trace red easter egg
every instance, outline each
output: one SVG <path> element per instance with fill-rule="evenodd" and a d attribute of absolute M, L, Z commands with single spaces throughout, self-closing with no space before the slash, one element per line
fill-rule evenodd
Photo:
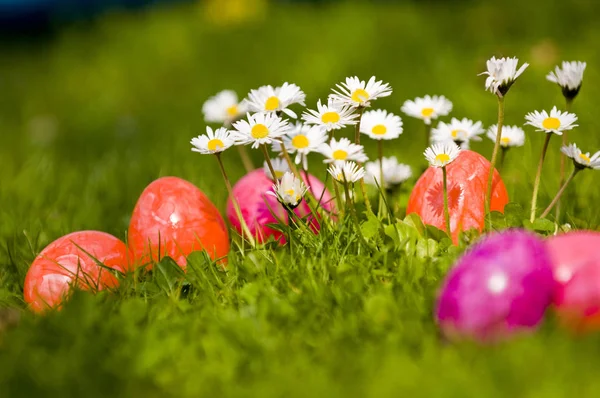
<path fill-rule="evenodd" d="M 468 150 L 462 150 L 458 158 L 447 166 L 448 202 L 453 243 L 457 244 L 460 232 L 475 228 L 481 231 L 485 225 L 485 198 L 488 176 L 491 165 L 486 158 L 475 152 Z M 429 167 L 418 180 L 410 196 L 407 208 L 407 214 L 416 213 L 420 216 L 424 224 L 432 225 L 442 230 L 446 229 L 444 215 L 443 179 L 441 168 Z M 508 202 L 508 193 L 499 173 L 495 170 L 493 175 L 492 192 L 490 207 L 492 211 L 503 212 L 505 206 Z"/>
<path fill-rule="evenodd" d="M 249 173 L 239 180 L 233 188 L 233 192 L 240 206 L 241 213 L 251 232 L 261 244 L 271 236 L 282 243 L 286 242 L 281 232 L 269 228 L 266 224 L 276 224 L 278 218 L 287 223 L 288 219 L 286 211 L 276 198 L 265 193 L 272 191 L 273 181 L 267 177 L 262 169 L 258 169 Z M 323 208 L 328 211 L 333 211 L 332 196 L 320 180 L 310 174 L 303 179 Z M 311 216 L 310 209 L 305 200 L 293 211 L 300 217 L 307 217 L 313 230 L 316 234 L 320 228 L 319 222 Z M 228 199 L 227 208 L 227 216 L 231 224 L 240 234 L 242 233 L 240 221 L 236 214 L 232 201 Z M 277 217 L 275 219 L 273 212 Z"/>
<path fill-rule="evenodd" d="M 553 266 L 553 271 L 557 286 L 555 290 L 554 301 L 555 309 L 560 319 L 566 326 L 575 331 L 581 332 L 593 330 L 600 330 L 600 256 L 596 250 L 600 245 L 600 233 L 589 231 L 578 231 L 555 236 L 548 239 L 546 243 L 552 258 Z"/>
<path fill-rule="evenodd" d="M 31 265 L 26 276 L 24 286 L 24 298 L 34 312 L 41 312 L 50 308 L 58 308 L 73 286 L 82 290 L 90 290 L 94 291 L 117 286 L 118 281 L 109 271 L 99 266 L 96 261 L 99 261 L 108 267 L 124 272 L 128 270 L 130 262 L 130 254 L 127 247 L 122 241 L 107 233 L 96 231 L 82 231 L 69 234 L 56 240 L 43 249 Z"/>
<path fill-rule="evenodd" d="M 225 257 L 229 251 L 229 240 L 227 228 L 223 219 L 215 206 L 201 190 L 191 183 L 176 177 L 164 177 L 156 180 L 147 186 L 138 200 L 132 215 L 128 232 L 128 243 L 136 261 L 137 266 L 146 265 L 166 255 L 172 258 L 182 267 L 186 266 L 186 257 L 193 251 L 205 250 L 212 259 L 221 259 L 225 262 Z M 158 252 L 160 245 L 160 257 Z"/>

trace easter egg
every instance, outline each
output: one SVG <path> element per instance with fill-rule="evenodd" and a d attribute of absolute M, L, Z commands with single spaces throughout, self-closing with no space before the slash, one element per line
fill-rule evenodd
<path fill-rule="evenodd" d="M 240 206 L 241 213 L 251 232 L 261 244 L 271 236 L 282 243 L 285 242 L 281 232 L 268 227 L 267 224 L 277 224 L 277 218 L 287 223 L 288 219 L 286 211 L 276 198 L 265 193 L 272 191 L 273 181 L 267 177 L 262 169 L 257 169 L 247 174 L 238 181 L 233 188 L 233 193 Z M 333 209 L 332 196 L 321 181 L 308 173 L 303 179 L 321 206 L 329 212 Z M 294 211 L 301 218 L 306 217 L 312 230 L 316 233 L 320 228 L 319 222 L 311 214 L 310 209 L 304 199 Z M 234 228 L 241 234 L 242 232 L 240 221 L 235 211 L 232 201 L 230 199 L 227 204 L 227 217 Z"/>
<path fill-rule="evenodd" d="M 577 231 L 551 237 L 545 242 L 551 255 L 555 280 L 557 285 L 555 290 L 554 303 L 555 309 L 560 319 L 564 325 L 575 331 L 582 332 L 593 330 L 600 330 L 600 256 L 597 251 L 600 246 L 600 233 L 589 231 Z"/>
<path fill-rule="evenodd" d="M 470 339 L 482 342 L 503 340 L 518 332 L 533 329 L 540 323 L 547 308 L 552 302 L 554 283 L 550 256 L 543 242 L 534 234 L 520 230 L 510 230 L 485 236 L 460 258 L 448 274 L 443 283 L 437 304 L 436 313 L 437 322 L 446 336 L 451 339 Z"/>
<path fill-rule="evenodd" d="M 460 232 L 475 228 L 481 231 L 485 225 L 485 197 L 489 172 L 491 165 L 486 158 L 475 152 L 468 150 L 462 150 L 458 158 L 447 166 L 448 205 L 450 216 L 450 223 L 453 243 L 457 244 Z M 417 213 L 425 224 L 432 225 L 442 230 L 446 230 L 444 215 L 443 175 L 441 168 L 429 167 L 419 179 L 411 193 L 407 207 L 407 214 Z M 493 211 L 503 212 L 505 206 L 508 202 L 508 196 L 506 188 L 498 172 L 494 170 L 490 208 Z"/>
<path fill-rule="evenodd" d="M 176 177 L 164 177 L 156 180 L 146 187 L 135 205 L 128 230 L 128 243 L 138 266 L 145 266 L 167 255 L 175 260 L 181 267 L 185 267 L 187 263 L 186 257 L 193 251 L 205 250 L 212 259 L 221 259 L 226 262 L 225 257 L 229 251 L 229 240 L 227 228 L 223 219 L 215 206 L 201 190 L 191 183 Z"/>
<path fill-rule="evenodd" d="M 97 260 L 107 267 L 123 272 L 129 270 L 130 258 L 128 248 L 122 241 L 107 233 L 95 231 L 81 231 L 69 234 L 56 240 L 43 249 L 30 266 L 25 279 L 24 288 L 24 299 L 33 311 L 38 312 L 59 307 L 72 288 L 95 291 L 117 286 L 118 280 L 107 270 L 98 265 Z"/>

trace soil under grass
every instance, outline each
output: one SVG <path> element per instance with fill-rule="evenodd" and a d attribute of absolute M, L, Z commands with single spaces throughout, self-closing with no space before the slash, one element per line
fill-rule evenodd
<path fill-rule="evenodd" d="M 109 14 L 88 25 L 68 27 L 44 42 L 1 44 L 0 55 L 0 397 L 83 396 L 145 397 L 252 396 L 387 396 L 524 397 L 599 396 L 600 341 L 596 334 L 576 338 L 560 330 L 550 315 L 538 333 L 492 347 L 449 343 L 440 338 L 432 316 L 438 286 L 447 270 L 467 245 L 454 246 L 434 232 L 394 239 L 374 218 L 362 225 L 367 242 L 361 242 L 350 219 L 338 232 L 311 236 L 298 231 L 292 255 L 285 249 L 241 252 L 234 244 L 226 273 L 198 253 L 191 255 L 188 273 L 183 276 L 168 258 L 156 265 L 154 274 L 127 276 L 117 291 L 95 295 L 77 292 L 61 311 L 37 317 L 26 311 L 22 296 L 23 278 L 36 254 L 52 240 L 75 230 L 98 229 L 125 239 L 131 211 L 144 186 L 159 176 L 176 175 L 197 184 L 223 211 L 226 197 L 216 161 L 190 152 L 189 139 L 205 130 L 200 107 L 207 97 L 226 87 L 242 94 L 262 84 L 297 83 L 308 95 L 309 108 L 347 75 L 375 76 L 390 83 L 395 93 L 375 104 L 398 114 L 403 100 L 426 94 L 443 94 L 454 102 L 453 116 L 482 120 L 486 127 L 496 122 L 496 100 L 483 89 L 484 77 L 478 77 L 490 55 L 515 56 L 531 64 L 506 97 L 506 123 L 523 125 L 526 112 L 564 105 L 559 88 L 545 80 L 544 75 L 563 59 L 588 61 L 583 87 L 573 107 L 581 125 L 569 135 L 586 151 L 600 150 L 596 99 L 600 97 L 598 4 L 591 1 L 549 6 L 546 1 L 448 5 L 442 2 L 368 5 L 281 5 L 246 13 L 248 19 L 208 21 L 197 4 L 125 14 Z M 526 146 L 509 151 L 502 174 L 512 200 L 527 209 L 543 134 L 528 128 Z M 599 173 L 587 171 L 578 175 L 564 202 L 567 221 L 572 227 L 598 229 Z M 423 130 L 420 122 L 403 116 L 405 133 L 385 150 L 417 170 L 422 170 Z M 539 202 L 544 207 L 558 188 L 559 138 L 550 143 Z M 232 150 L 223 157 L 234 181 L 244 175 L 241 163 Z M 489 157 L 493 144 L 485 139 L 471 148 Z M 316 155 L 309 168 L 319 177 L 326 176 Z M 404 208 L 411 183 L 393 200 Z M 376 146 L 366 141 L 367 152 L 374 157 Z M 259 151 L 252 154 L 256 165 L 261 164 Z"/>

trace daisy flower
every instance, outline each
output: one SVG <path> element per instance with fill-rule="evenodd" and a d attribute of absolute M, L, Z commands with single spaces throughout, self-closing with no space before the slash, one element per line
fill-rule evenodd
<path fill-rule="evenodd" d="M 364 147 L 353 143 L 347 138 L 342 138 L 338 141 L 333 137 L 330 143 L 322 144 L 319 150 L 326 158 L 323 163 L 333 163 L 331 162 L 339 163 L 350 160 L 358 162 L 366 162 L 368 159 L 364 152 Z"/>
<path fill-rule="evenodd" d="M 320 146 L 326 142 L 328 138 L 327 134 L 322 127 L 318 126 L 303 125 L 302 123 L 297 123 L 289 133 L 282 137 L 286 151 L 291 154 L 296 153 L 295 163 L 298 164 L 302 163 L 304 169 L 307 169 L 307 156 L 309 153 L 318 151 Z M 273 142 L 273 151 L 278 152 L 282 152 L 282 142 Z"/>
<path fill-rule="evenodd" d="M 380 177 L 381 172 L 379 160 L 371 162 L 366 162 L 365 167 L 366 173 L 365 180 L 368 184 L 381 186 L 386 189 L 404 182 L 412 177 L 412 171 L 410 166 L 398 162 L 396 157 L 383 157 L 382 168 L 383 166 L 383 185 L 381 184 Z"/>
<path fill-rule="evenodd" d="M 573 160 L 575 167 L 581 169 L 587 168 L 599 170 L 600 168 L 600 151 L 592 155 L 588 152 L 584 153 L 578 148 L 576 144 L 570 144 L 567 146 L 562 146 L 561 151 L 565 155 Z"/>
<path fill-rule="evenodd" d="M 464 118 L 460 120 L 453 117 L 450 123 L 439 122 L 438 126 L 432 130 L 432 141 L 438 143 L 443 143 L 452 141 L 461 146 L 461 149 L 468 149 L 470 140 L 481 141 L 480 135 L 484 132 L 481 121 L 474 122 L 470 119 Z"/>
<path fill-rule="evenodd" d="M 501 134 L 501 138 L 500 145 L 504 148 L 524 146 L 525 134 L 522 128 L 515 126 L 503 126 Z M 486 134 L 488 138 L 495 142 L 496 140 L 497 131 L 498 125 L 493 125 L 488 129 Z"/>
<path fill-rule="evenodd" d="M 281 179 L 276 181 L 273 185 L 273 191 L 268 191 L 267 194 L 275 197 L 281 204 L 290 209 L 297 207 L 300 203 L 308 188 L 303 181 L 294 176 L 294 174 L 290 172 L 286 172 Z"/>
<path fill-rule="evenodd" d="M 561 88 L 564 96 L 569 99 L 573 99 L 578 93 L 581 87 L 584 73 L 586 66 L 586 62 L 574 61 L 570 62 L 562 61 L 562 68 L 556 66 L 554 71 L 552 71 L 546 76 L 547 80 L 558 84 Z"/>
<path fill-rule="evenodd" d="M 437 143 L 439 144 L 434 144 L 425 150 L 424 155 L 427 160 L 431 166 L 438 167 L 445 167 L 456 159 L 460 153 L 460 148 L 454 143 Z"/>
<path fill-rule="evenodd" d="M 354 107 L 365 107 L 370 106 L 370 101 L 374 100 L 381 97 L 391 96 L 392 90 L 390 86 L 382 81 L 376 81 L 376 77 L 372 76 L 368 82 L 362 81 L 357 77 L 350 77 L 346 78 L 345 82 L 336 85 L 338 90 L 333 89 L 333 94 L 330 94 L 329 98 L 337 102 Z"/>
<path fill-rule="evenodd" d="M 244 102 L 238 102 L 237 94 L 231 90 L 224 90 L 205 101 L 202 107 L 205 122 L 210 123 L 219 123 L 228 124 L 235 120 L 246 112 L 246 106 Z"/>
<path fill-rule="evenodd" d="M 274 139 L 281 137 L 289 131 L 289 126 L 287 121 L 282 119 L 273 113 L 257 113 L 251 116 L 248 112 L 246 120 L 240 120 L 232 125 L 237 131 L 235 137 L 237 143 L 243 145 L 252 143 L 252 148 L 258 148 L 259 145 L 272 143 Z"/>
<path fill-rule="evenodd" d="M 402 125 L 403 125 L 401 118 L 384 110 L 374 110 L 372 111 L 368 111 L 363 114 L 360 127 L 360 132 L 369 136 L 370 138 L 378 140 L 388 140 L 397 138 L 403 131 Z"/>
<path fill-rule="evenodd" d="M 206 126 L 206 134 L 195 137 L 190 142 L 193 146 L 192 151 L 204 154 L 212 154 L 219 153 L 234 145 L 234 140 L 230 131 L 222 127 L 213 132 L 212 127 Z"/>
<path fill-rule="evenodd" d="M 273 176 L 269 168 L 266 159 L 263 163 L 263 169 L 265 174 L 269 179 L 274 180 L 282 178 L 285 173 L 290 171 L 289 165 L 285 159 L 281 158 L 271 158 L 270 161 L 276 175 Z"/>
<path fill-rule="evenodd" d="M 323 105 L 320 99 L 317 104 L 317 110 L 312 110 L 308 109 L 302 116 L 306 124 L 316 125 L 324 128 L 328 131 L 344 128 L 348 125 L 353 125 L 357 123 L 356 119 L 359 115 L 353 114 L 354 110 L 353 108 L 334 101 L 329 99 L 327 105 Z"/>
<path fill-rule="evenodd" d="M 305 106 L 304 102 L 306 97 L 305 93 L 296 85 L 285 82 L 281 87 L 273 87 L 269 85 L 263 86 L 257 89 L 251 90 L 246 101 L 247 105 L 252 112 L 283 112 L 293 118 L 297 118 L 296 113 L 287 108 L 293 104 L 299 104 Z"/>
<path fill-rule="evenodd" d="M 436 95 L 432 96 L 427 95 L 424 97 L 405 101 L 401 108 L 402 112 L 410 116 L 424 120 L 425 124 L 429 125 L 433 119 L 447 115 L 452 109 L 452 103 L 443 96 L 438 96 Z"/>
<path fill-rule="evenodd" d="M 538 131 L 543 131 L 547 133 L 554 133 L 558 135 L 562 135 L 562 131 L 569 130 L 579 125 L 574 124 L 577 120 L 577 116 L 572 113 L 559 111 L 555 105 L 549 115 L 545 110 L 541 112 L 535 111 L 526 115 L 526 125 L 530 125 L 536 127 Z"/>
<path fill-rule="evenodd" d="M 350 161 L 346 161 L 334 164 L 329 167 L 328 171 L 335 180 L 342 183 L 346 182 L 349 183 L 353 183 L 363 178 L 365 174 L 365 169 L 354 162 Z"/>
<path fill-rule="evenodd" d="M 497 59 L 493 57 L 486 62 L 487 70 L 479 75 L 486 75 L 488 76 L 485 83 L 486 90 L 491 92 L 500 96 L 504 96 L 515 81 L 529 65 L 528 63 L 524 63 L 517 71 L 518 62 L 519 62 L 518 58 L 503 58 Z"/>

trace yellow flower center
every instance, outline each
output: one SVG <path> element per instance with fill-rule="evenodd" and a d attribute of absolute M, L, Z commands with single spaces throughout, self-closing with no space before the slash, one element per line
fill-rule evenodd
<path fill-rule="evenodd" d="M 429 117 L 433 114 L 434 110 L 433 108 L 423 108 L 421 111 L 422 116 L 425 117 Z"/>
<path fill-rule="evenodd" d="M 286 195 L 293 196 L 295 195 L 295 191 L 292 187 L 291 189 L 289 189 L 285 191 Z"/>
<path fill-rule="evenodd" d="M 278 109 L 280 105 L 280 103 L 279 99 L 275 96 L 272 96 L 268 98 L 265 103 L 265 110 L 269 111 L 273 111 Z"/>
<path fill-rule="evenodd" d="M 552 117 L 547 117 L 542 123 L 543 128 L 547 129 L 548 130 L 556 129 L 560 128 L 561 124 L 560 120 L 558 118 Z"/>
<path fill-rule="evenodd" d="M 209 139 L 207 146 L 210 151 L 214 151 L 218 149 L 218 148 L 222 148 L 224 147 L 224 143 L 219 139 L 211 139 L 210 141 Z"/>
<path fill-rule="evenodd" d="M 348 153 L 346 151 L 339 149 L 337 150 L 335 150 L 332 155 L 333 159 L 338 160 L 344 160 L 348 157 Z"/>
<path fill-rule="evenodd" d="M 449 161 L 450 160 L 450 156 L 448 154 L 442 153 L 443 154 L 438 154 L 435 159 L 440 162 L 445 163 Z"/>
<path fill-rule="evenodd" d="M 504 145 L 508 145 L 510 142 L 510 138 L 506 137 L 502 137 L 501 140 L 501 141 Z"/>
<path fill-rule="evenodd" d="M 588 155 L 581 153 L 583 154 L 579 154 L 579 157 L 588 164 L 592 161 L 591 160 Z"/>
<path fill-rule="evenodd" d="M 292 138 L 292 144 L 295 148 L 300 149 L 302 149 L 308 147 L 309 143 L 309 141 L 305 135 L 298 135 Z"/>
<path fill-rule="evenodd" d="M 251 132 L 252 137 L 256 139 L 260 139 L 264 138 L 268 136 L 269 132 L 268 128 L 263 124 L 257 124 L 252 127 Z"/>
<path fill-rule="evenodd" d="M 386 134 L 387 130 L 386 126 L 381 124 L 377 125 L 372 128 L 372 133 L 376 135 L 382 135 Z"/>
<path fill-rule="evenodd" d="M 236 116 L 238 113 L 238 109 L 237 105 L 232 105 L 234 106 L 231 106 L 226 109 L 226 113 L 230 116 Z"/>
<path fill-rule="evenodd" d="M 343 181 L 344 179 L 344 175 L 342 173 L 338 173 L 340 174 L 337 174 L 336 179 L 339 181 Z"/>
<path fill-rule="evenodd" d="M 275 172 L 275 178 L 277 179 L 281 179 L 283 176 L 284 175 L 284 171 L 278 170 L 274 170 Z"/>
<path fill-rule="evenodd" d="M 363 89 L 358 88 L 360 89 L 357 89 L 353 92 L 351 97 L 354 102 L 362 103 L 367 101 L 369 98 L 369 94 Z"/>
<path fill-rule="evenodd" d="M 325 112 L 321 117 L 322 122 L 325 123 L 335 123 L 339 122 L 340 118 L 340 115 L 336 112 Z"/>

